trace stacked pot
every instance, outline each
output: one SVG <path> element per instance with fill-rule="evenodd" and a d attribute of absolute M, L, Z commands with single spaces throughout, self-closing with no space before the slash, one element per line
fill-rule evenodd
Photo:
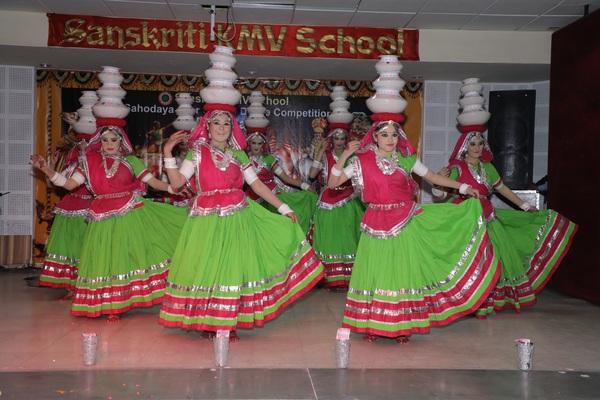
<path fill-rule="evenodd" d="M 76 133 L 86 135 L 92 135 L 96 129 L 96 119 L 94 116 L 92 108 L 98 101 L 98 97 L 95 91 L 83 91 L 82 95 L 79 99 L 81 106 L 76 112 L 77 112 L 79 119 L 72 126 Z"/>
<path fill-rule="evenodd" d="M 96 91 L 100 98 L 96 104 L 92 106 L 93 113 L 96 118 L 112 118 L 123 119 L 129 114 L 130 110 L 122 101 L 126 94 L 125 90 L 121 88 L 121 83 L 124 79 L 119 68 L 107 66 L 103 66 L 103 71 L 98 76 L 103 85 Z"/>
<path fill-rule="evenodd" d="M 265 130 L 269 124 L 269 120 L 265 116 L 266 109 L 263 105 L 265 98 L 260 91 L 253 91 L 249 97 L 250 104 L 247 108 L 248 115 L 244 122 L 248 132 L 260 130 Z"/>
<path fill-rule="evenodd" d="M 175 96 L 175 101 L 177 102 L 178 106 L 175 112 L 177 116 L 176 120 L 173 123 L 173 127 L 177 130 L 181 130 L 192 131 L 196 127 L 197 123 L 195 116 L 196 111 L 193 106 L 194 98 L 190 93 L 177 93 Z"/>
<path fill-rule="evenodd" d="M 393 55 L 382 55 L 375 66 L 377 72 L 379 76 L 373 83 L 376 93 L 366 100 L 367 107 L 374 113 L 388 113 L 399 114 L 403 112 L 407 105 L 407 101 L 400 95 L 400 91 L 404 88 L 405 82 L 399 75 L 403 67 L 399 61 L 397 56 Z"/>
<path fill-rule="evenodd" d="M 350 124 L 353 119 L 353 115 L 349 111 L 350 106 L 350 102 L 346 100 L 347 96 L 347 93 L 344 86 L 335 86 L 332 91 L 330 95 L 331 100 L 330 107 L 331 113 L 327 117 L 330 124 Z"/>
<path fill-rule="evenodd" d="M 236 63 L 236 59 L 233 55 L 233 49 L 225 46 L 215 46 L 214 51 L 209 56 L 211 67 L 205 71 L 205 75 L 209 82 L 208 86 L 200 91 L 200 95 L 203 101 L 209 104 L 220 103 L 232 105 L 236 105 L 241 99 L 241 94 L 233 85 L 237 79 L 237 75 L 232 69 Z"/>
<path fill-rule="evenodd" d="M 482 95 L 483 85 L 480 84 L 478 78 L 467 78 L 462 81 L 461 93 L 461 97 L 459 100 L 459 104 L 461 107 L 461 111 L 457 118 L 458 123 L 462 126 L 485 125 L 488 121 L 491 114 L 484 109 L 485 98 Z"/>

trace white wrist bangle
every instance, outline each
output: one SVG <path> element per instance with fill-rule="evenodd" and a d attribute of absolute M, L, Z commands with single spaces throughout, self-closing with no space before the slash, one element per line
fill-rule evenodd
<path fill-rule="evenodd" d="M 164 167 L 170 169 L 178 169 L 176 159 L 173 157 L 165 157 L 164 160 Z"/>
<path fill-rule="evenodd" d="M 442 198 L 442 199 L 446 197 L 446 193 L 444 190 L 438 189 L 434 187 L 432 189 L 432 195 L 438 198 Z"/>
<path fill-rule="evenodd" d="M 467 195 L 467 191 L 471 186 L 471 185 L 464 183 L 460 186 L 459 191 L 459 193 L 463 195 Z"/>
<path fill-rule="evenodd" d="M 530 209 L 531 205 L 530 203 L 526 202 L 525 202 L 519 206 L 523 211 L 528 211 Z"/>
<path fill-rule="evenodd" d="M 66 184 L 67 180 L 67 178 L 57 172 L 55 172 L 53 176 L 50 179 L 51 182 L 56 186 L 62 187 Z"/>
<path fill-rule="evenodd" d="M 322 167 L 322 163 L 316 160 L 315 159 L 312 163 L 312 167 L 317 168 L 315 169 L 320 169 Z"/>
<path fill-rule="evenodd" d="M 302 190 L 307 190 L 311 187 L 310 186 L 308 183 L 304 182 L 302 182 L 300 187 L 301 187 Z"/>
<path fill-rule="evenodd" d="M 287 214 L 293 212 L 293 210 L 285 203 L 284 203 L 280 206 L 279 206 L 277 210 L 280 214 L 285 216 Z"/>
<path fill-rule="evenodd" d="M 167 193 L 173 194 L 177 194 L 173 189 L 171 185 L 168 185 L 167 191 L 169 192 Z"/>
<path fill-rule="evenodd" d="M 331 170 L 331 175 L 338 177 L 342 175 L 343 171 L 339 170 L 334 166 Z"/>

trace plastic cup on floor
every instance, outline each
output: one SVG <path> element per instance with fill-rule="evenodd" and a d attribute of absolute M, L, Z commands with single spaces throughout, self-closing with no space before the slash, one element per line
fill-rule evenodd
<path fill-rule="evenodd" d="M 515 340 L 518 350 L 518 361 L 519 369 L 525 371 L 531 370 L 534 346 L 533 342 L 529 339 L 522 338 Z"/>
<path fill-rule="evenodd" d="M 228 357 L 229 341 L 230 331 L 226 330 L 217 330 L 215 337 L 213 339 L 214 351 L 215 361 L 215 365 L 219 367 L 223 367 L 227 365 Z"/>
<path fill-rule="evenodd" d="M 94 333 L 82 333 L 83 365 L 90 366 L 95 365 L 97 361 L 98 334 Z"/>
<path fill-rule="evenodd" d="M 336 335 L 336 345 L 335 349 L 336 357 L 336 364 L 337 368 L 347 368 L 349 363 L 350 339 L 350 330 L 347 328 L 339 328 Z"/>

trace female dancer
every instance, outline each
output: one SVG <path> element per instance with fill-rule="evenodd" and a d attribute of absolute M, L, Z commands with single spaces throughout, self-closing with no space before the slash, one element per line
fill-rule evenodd
<path fill-rule="evenodd" d="M 216 330 L 230 330 L 230 341 L 238 341 L 236 329 L 260 326 L 279 315 L 285 307 L 312 288 L 323 277 L 323 266 L 308 243 L 293 211 L 273 194 L 257 177 L 244 150 L 246 141 L 234 116 L 235 108 L 227 104 L 207 104 L 205 114 L 190 138 L 191 149 L 179 171 L 170 153 L 176 144 L 186 139 L 185 131 L 176 132 L 168 139 L 164 147 L 165 165 L 172 187 L 177 188 L 193 179 L 197 194 L 190 203 L 189 216 L 175 251 L 158 323 L 170 327 L 179 327 L 190 330 L 203 330 L 203 339 L 213 339 Z M 259 195 L 275 207 L 288 218 L 272 213 L 248 198 L 243 191 L 244 181 Z"/>
<path fill-rule="evenodd" d="M 554 210 L 538 211 L 534 206 L 524 201 L 505 185 L 491 162 L 493 155 L 482 133 L 485 128 L 481 126 L 466 126 L 461 128 L 465 132 L 458 140 L 449 161 L 449 166 L 441 170 L 440 174 L 454 180 L 471 185 L 479 190 L 481 203 L 487 223 L 491 242 L 502 263 L 501 274 L 491 294 L 476 312 L 476 318 L 484 319 L 487 315 L 509 307 L 520 313 L 521 307 L 535 304 L 537 294 L 545 285 L 555 271 L 568 249 L 578 226 Z M 512 210 L 494 209 L 489 197 L 494 190 L 526 212 Z M 465 201 L 465 196 L 452 192 L 448 202 L 459 204 Z M 433 194 L 439 197 L 446 197 L 446 191 L 434 187 Z"/>
<path fill-rule="evenodd" d="M 67 293 L 58 300 L 69 300 L 73 297 L 77 279 L 82 243 L 87 226 L 85 219 L 86 212 L 94 198 L 85 185 L 81 185 L 65 194 L 54 208 L 55 215 L 51 230 L 47 241 L 45 258 L 39 281 L 41 286 L 67 289 Z M 78 157 L 85 154 L 87 143 L 91 135 L 77 134 L 78 142 L 67 155 L 66 160 L 67 169 L 61 174 L 65 177 L 71 177 L 78 164 Z"/>
<path fill-rule="evenodd" d="M 418 205 L 413 199 L 417 185 L 411 176 L 413 172 L 433 183 L 446 185 L 458 189 L 462 194 L 477 197 L 479 192 L 466 184 L 462 185 L 432 172 L 418 160 L 398 121 L 386 120 L 375 122 L 361 144 L 361 150 L 345 169 L 344 164 L 350 155 L 359 148 L 359 143 L 351 142 L 331 171 L 329 187 L 337 187 L 351 178 L 354 187 L 368 206 L 361 223 L 362 233 L 344 311 L 343 326 L 357 332 L 365 333 L 363 340 L 372 342 L 378 336 L 394 338 L 400 343 L 406 343 L 410 334 L 428 332 L 431 326 L 445 325 L 476 310 L 489 293 L 499 273 L 498 261 L 489 242 L 479 202 L 475 199 L 464 202 L 459 209 L 448 204 L 434 205 Z"/>
<path fill-rule="evenodd" d="M 311 221 L 316 209 L 316 203 L 318 198 L 309 184 L 293 178 L 285 173 L 274 156 L 268 152 L 266 138 L 262 132 L 256 131 L 251 133 L 247 136 L 249 160 L 258 178 L 283 202 L 289 205 L 294 211 L 298 218 L 298 223 L 306 235 L 308 235 Z M 262 205 L 273 212 L 278 212 L 271 204 L 265 201 L 253 191 L 252 187 L 249 186 L 246 190 L 246 194 L 253 200 Z M 300 187 L 304 191 L 291 193 L 284 190 L 275 180 L 275 176 L 288 185 Z"/>
<path fill-rule="evenodd" d="M 338 161 L 348 142 L 348 129 L 336 128 L 329 133 L 328 138 L 320 140 L 317 144 L 315 159 L 310 170 L 310 177 L 314 179 L 320 173 L 320 179 L 322 188 L 318 201 L 313 223 L 313 246 L 325 267 L 325 278 L 329 289 L 337 291 L 346 291 L 348 287 L 360 236 L 360 224 L 365 208 L 350 183 L 336 187 L 327 187 L 327 181 L 333 167 Z"/>
<path fill-rule="evenodd" d="M 97 317 L 101 315 L 108 315 L 107 322 L 118 322 L 122 314 L 134 308 L 152 306 L 162 300 L 169 263 L 185 218 L 185 209 L 146 200 L 141 197 L 146 183 L 158 190 L 168 190 L 168 184 L 155 179 L 145 168 L 142 162 L 132 154 L 133 148 L 121 126 L 104 125 L 99 118 L 96 123 L 101 126 L 92 138 L 80 165 L 72 176 L 67 179 L 49 168 L 43 158 L 37 154 L 31 157 L 33 166 L 43 171 L 55 185 L 72 190 L 85 183 L 95 197 L 86 213 L 88 225 L 83 241 L 80 263 L 71 313 L 75 316 Z"/>

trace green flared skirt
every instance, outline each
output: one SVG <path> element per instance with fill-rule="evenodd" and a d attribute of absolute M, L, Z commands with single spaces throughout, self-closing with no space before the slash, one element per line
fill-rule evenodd
<path fill-rule="evenodd" d="M 75 294 L 71 314 L 77 316 L 97 317 L 103 314 L 120 314 L 133 308 L 150 306 L 159 303 L 163 297 L 168 268 L 183 226 L 187 218 L 186 209 L 144 199 L 143 206 L 131 210 L 124 215 L 110 218 L 100 221 L 91 221 L 84 237 Z"/>
<path fill-rule="evenodd" d="M 422 204 L 423 211 L 412 218 L 399 234 L 387 239 L 375 238 L 362 234 L 352 275 L 344 312 L 343 326 L 356 332 L 389 337 L 429 332 L 431 326 L 445 325 L 460 317 L 474 312 L 488 296 L 500 273 L 499 261 L 491 245 L 479 201 L 474 199 L 458 204 Z"/>
<path fill-rule="evenodd" d="M 301 228 L 286 217 L 272 213 L 248 198 L 249 206 L 231 215 L 221 217 L 215 214 L 189 218 L 184 227 L 169 272 L 166 292 L 161 308 L 159 323 L 169 327 L 178 327 L 190 330 L 231 330 L 261 326 L 281 313 L 285 307 L 312 288 L 323 276 L 323 267 L 307 240 Z"/>

